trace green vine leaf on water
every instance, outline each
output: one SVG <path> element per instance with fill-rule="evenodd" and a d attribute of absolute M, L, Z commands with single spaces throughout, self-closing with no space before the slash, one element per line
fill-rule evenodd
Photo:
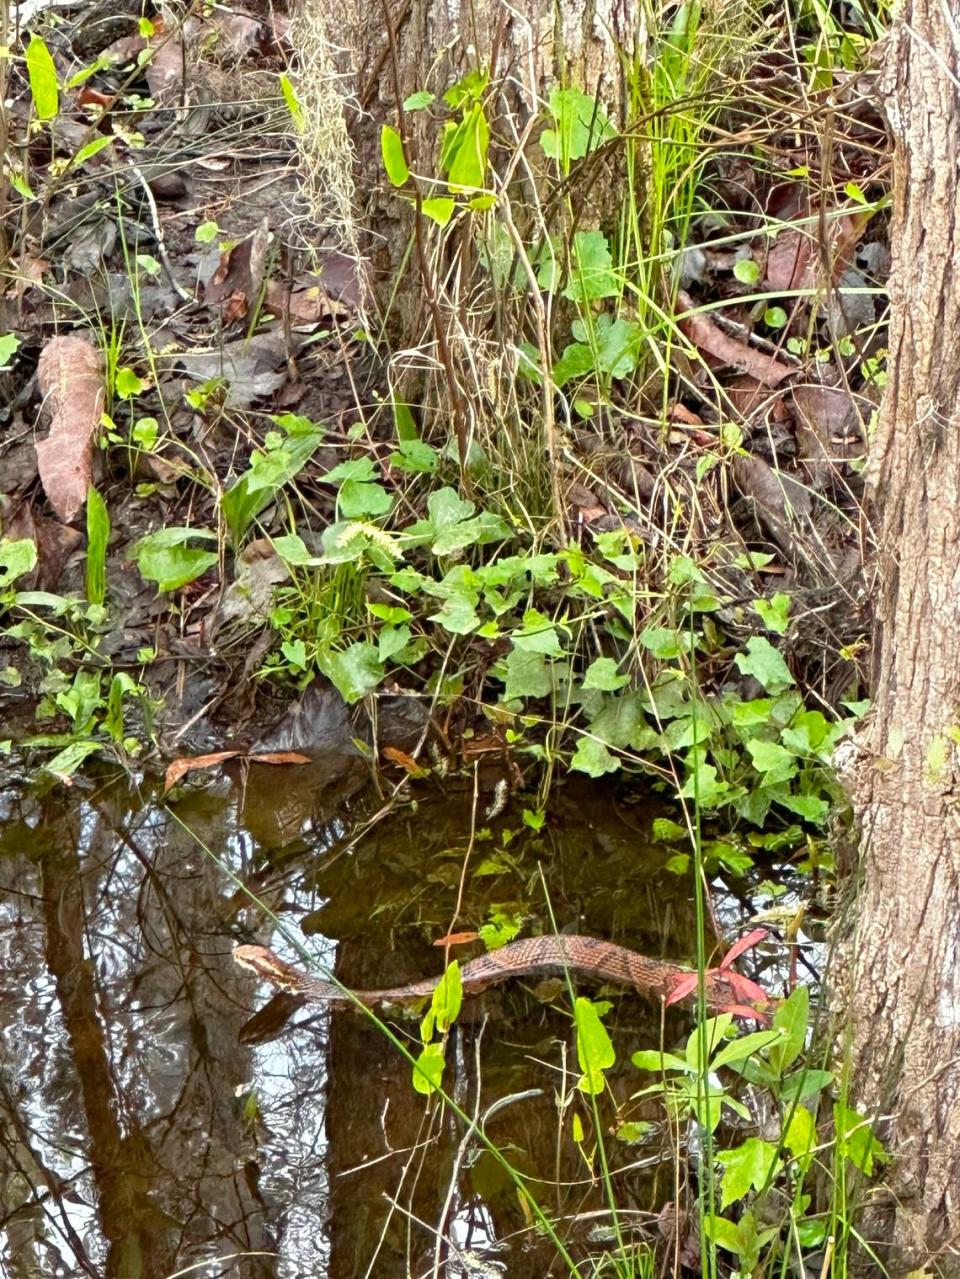
<path fill-rule="evenodd" d="M 398 132 L 389 125 L 383 125 L 381 131 L 381 151 L 384 168 L 391 183 L 397 187 L 403 187 L 411 175 L 405 158 L 402 141 Z"/>
<path fill-rule="evenodd" d="M 58 113 L 59 107 L 58 79 L 54 61 L 44 40 L 34 33 L 27 47 L 25 56 L 31 93 L 38 118 L 44 122 L 54 119 Z"/>
<path fill-rule="evenodd" d="M 767 692 L 775 695 L 793 686 L 795 682 L 781 653 L 764 636 L 751 636 L 747 641 L 746 652 L 736 655 L 735 664 L 742 674 L 754 676 Z"/>
<path fill-rule="evenodd" d="M 721 1192 L 721 1210 L 745 1196 L 751 1189 L 760 1190 L 768 1183 L 778 1162 L 777 1145 L 751 1136 L 736 1148 L 717 1152 L 716 1159 L 724 1169 Z"/>
<path fill-rule="evenodd" d="M 582 997 L 577 997 L 574 1010 L 578 1063 L 582 1074 L 576 1085 L 580 1091 L 593 1095 L 601 1094 L 605 1086 L 603 1072 L 615 1064 L 616 1056 L 611 1040 L 600 1018 L 611 1007 L 608 1002 L 598 1003 Z"/>

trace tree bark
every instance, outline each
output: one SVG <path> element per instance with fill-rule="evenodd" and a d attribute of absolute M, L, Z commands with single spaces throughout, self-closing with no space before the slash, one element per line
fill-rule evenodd
<path fill-rule="evenodd" d="M 956 0 L 907 0 L 891 37 L 885 74 L 888 114 L 895 139 L 892 306 L 888 386 L 872 451 L 870 479 L 879 517 L 881 572 L 875 710 L 855 794 L 863 839 L 863 878 L 850 998 L 853 1015 L 853 1082 L 862 1104 L 888 1120 L 887 1134 L 895 1159 L 890 1181 L 894 1195 L 880 1230 L 870 1231 L 882 1247 L 892 1244 L 891 1274 L 922 1268 L 953 1277 L 960 1274 L 960 722 L 960 288 L 958 49 Z"/>

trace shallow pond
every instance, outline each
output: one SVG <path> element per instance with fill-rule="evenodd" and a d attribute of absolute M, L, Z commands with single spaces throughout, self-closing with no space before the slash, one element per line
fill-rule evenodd
<path fill-rule="evenodd" d="M 263 941 L 293 960 L 298 939 L 347 986 L 380 987 L 440 972 L 444 955 L 431 942 L 499 916 L 519 917 L 525 932 L 576 931 L 617 940 L 650 954 L 689 960 L 694 950 L 689 878 L 663 869 L 670 851 L 651 842 L 652 807 L 615 799 L 611 787 L 559 787 L 542 831 L 524 826 L 519 808 L 485 819 L 489 797 L 463 784 L 411 783 L 392 805 L 371 785 L 363 762 L 339 755 L 298 768 L 233 765 L 192 779 L 166 803 L 153 788 L 107 777 L 78 779 L 73 787 L 27 785 L 11 770 L 0 793 L 0 1032 L 0 1271 L 9 1276 L 267 1277 L 562 1275 L 569 1269 L 529 1216 L 515 1185 L 474 1131 L 412 1088 L 410 1066 L 374 1022 L 351 1010 L 283 1006 L 270 1024 L 243 1027 L 273 994 L 230 960 L 236 941 Z M 448 1045 L 444 1086 L 527 1183 L 574 1257 L 599 1256 L 612 1236 L 589 1099 L 577 1091 L 576 1047 L 564 983 L 512 982 L 468 1001 Z M 676 1195 L 674 1150 L 686 1137 L 669 1131 L 654 1103 L 630 1101 L 642 1083 L 629 1053 L 678 1040 L 684 1017 L 622 992 L 606 991 L 618 1064 L 597 1110 L 624 1233 L 637 1241 L 657 1237 L 660 1211 Z M 729 897 L 722 903 L 725 929 L 745 921 L 751 909 Z M 390 1023 L 414 1053 L 419 1050 L 418 1022 Z"/>

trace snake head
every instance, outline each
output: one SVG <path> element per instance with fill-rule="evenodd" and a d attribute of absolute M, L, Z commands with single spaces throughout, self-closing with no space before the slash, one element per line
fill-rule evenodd
<path fill-rule="evenodd" d="M 300 992 L 303 983 L 300 975 L 271 950 L 263 946 L 242 944 L 234 947 L 232 954 L 234 962 L 265 980 L 282 989 Z"/>

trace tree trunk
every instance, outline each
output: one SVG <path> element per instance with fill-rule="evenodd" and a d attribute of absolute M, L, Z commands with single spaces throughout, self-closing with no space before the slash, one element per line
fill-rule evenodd
<path fill-rule="evenodd" d="M 896 1160 L 890 1177 L 895 1196 L 881 1229 L 870 1231 L 881 1247 L 893 1244 L 891 1274 L 902 1275 L 914 1267 L 960 1276 L 960 809 L 960 302 L 958 187 L 959 144 L 957 0 L 907 0 L 893 33 L 886 74 L 889 121 L 895 137 L 892 306 L 888 388 L 872 453 L 870 476 L 880 522 L 881 569 L 876 697 L 868 755 L 860 764 L 856 801 L 862 823 L 864 878 L 858 906 L 859 928 L 852 964 L 853 1076 L 860 1102 L 889 1120 L 887 1136 Z"/>
<path fill-rule="evenodd" d="M 433 362 L 445 387 L 448 413 L 463 397 L 455 385 L 475 355 L 452 349 L 487 329 L 494 306 L 478 304 L 475 242 L 481 220 L 468 219 L 443 237 L 439 252 L 433 224 L 415 213 L 414 184 L 423 198 L 448 194 L 437 163 L 441 121 L 455 114 L 443 107 L 443 94 L 473 71 L 490 76 L 483 107 L 490 127 L 490 162 L 501 180 L 508 169 L 527 209 L 544 158 L 534 147 L 540 128 L 526 135 L 525 126 L 542 111 L 552 86 L 572 84 L 597 97 L 612 120 L 623 122 L 623 84 L 619 50 L 633 48 L 637 17 L 630 0 L 516 0 L 475 0 L 468 5 L 445 0 L 300 0 L 293 40 L 303 60 L 302 86 L 310 118 L 321 121 L 322 135 L 304 140 L 318 176 L 313 204 L 329 228 L 361 253 L 370 265 L 376 306 L 394 351 L 418 349 L 429 354 L 403 361 L 415 375 Z M 399 130 L 413 179 L 399 192 L 387 179 L 379 147 L 382 125 Z M 610 215 L 612 179 L 594 170 L 582 200 Z M 436 95 L 431 110 L 404 110 L 406 98 L 424 90 Z M 581 216 L 581 226 L 596 226 L 596 213 Z M 329 122 L 339 112 L 336 129 Z"/>

